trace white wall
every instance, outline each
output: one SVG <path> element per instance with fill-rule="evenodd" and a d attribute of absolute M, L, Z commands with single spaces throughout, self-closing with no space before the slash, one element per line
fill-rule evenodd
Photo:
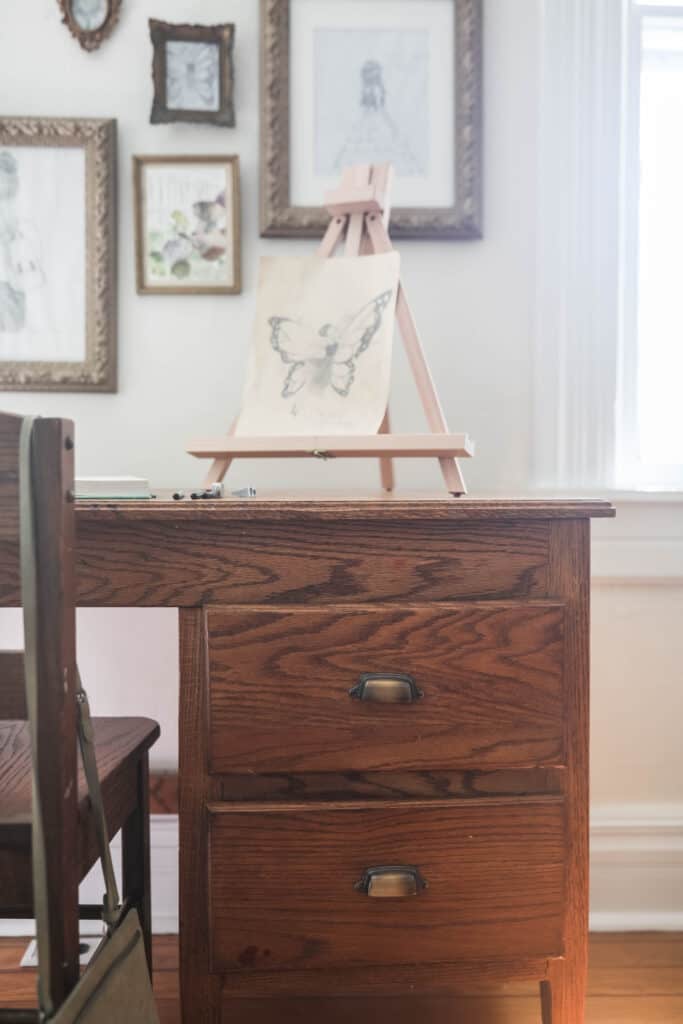
<path fill-rule="evenodd" d="M 191 486 L 200 480 L 199 467 L 182 451 L 189 436 L 222 432 L 237 409 L 252 312 L 257 259 L 262 252 L 306 252 L 311 243 L 258 239 L 258 0 L 127 0 L 114 36 L 95 55 L 84 54 L 61 25 L 55 0 L 2 0 L 0 15 L 0 114 L 117 117 L 119 129 L 119 392 L 113 396 L 0 394 L 4 409 L 73 416 L 77 424 L 78 471 L 85 474 L 139 473 L 158 485 Z M 472 489 L 515 493 L 529 487 L 531 384 L 536 198 L 538 39 L 541 0 L 485 0 L 485 239 L 474 243 L 409 242 L 402 245 L 403 274 L 451 427 L 470 431 L 477 442 L 477 458 L 465 469 Z M 683 563 L 672 579 L 649 581 L 653 551 L 651 535 L 633 539 L 651 521 L 645 507 L 631 530 L 609 522 L 598 527 L 600 583 L 593 598 L 593 807 L 605 843 L 620 843 L 617 825 L 636 806 L 640 822 L 683 821 L 680 666 L 683 662 Z M 239 153 L 242 165 L 244 293 L 241 297 L 140 297 L 135 294 L 131 178 L 132 153 Z M 177 640 L 174 613 L 166 611 L 82 610 L 79 617 L 79 657 L 98 713 L 148 713 L 160 719 L 164 736 L 152 754 L 157 768 L 176 765 Z M 150 15 L 174 21 L 234 21 L 237 26 L 237 129 L 184 125 L 150 126 L 151 52 L 146 21 Z M 232 479 L 261 486 L 305 486 L 322 472 L 332 485 L 374 483 L 375 467 L 280 464 L 243 465 Z M 421 414 L 401 359 L 395 374 L 393 414 L 398 429 L 421 428 Z M 434 466 L 400 466 L 400 484 L 430 487 L 440 484 Z M 0 611 L 0 645 L 17 636 L 18 616 Z M 660 523 L 660 536 L 683 542 L 671 519 Z M 670 558 L 658 549 L 659 576 L 666 576 Z M 627 563 L 634 549 L 639 557 L 635 583 Z M 624 508 L 627 527 L 635 513 Z"/>
<path fill-rule="evenodd" d="M 263 241 L 258 238 L 258 0 L 137 0 L 123 4 L 120 26 L 95 54 L 84 53 L 60 23 L 56 0 L 2 0 L 0 15 L 0 112 L 6 114 L 113 117 L 119 121 L 119 266 L 120 358 L 119 393 L 113 396 L 1 395 L 5 408 L 73 416 L 77 424 L 79 473 L 140 473 L 161 486 L 199 481 L 199 467 L 183 450 L 190 436 L 222 432 L 238 408 L 247 342 L 252 317 L 257 260 L 261 252 L 305 252 L 312 243 L 289 240 Z M 536 0 L 488 0 L 486 50 L 486 239 L 480 243 L 415 242 L 402 246 L 404 276 L 451 427 L 469 430 L 478 442 L 478 456 L 468 475 L 474 486 L 517 488 L 525 481 L 528 461 L 529 349 L 532 289 L 536 54 L 535 50 Z M 140 296 L 135 295 L 131 166 L 132 153 L 239 153 L 242 166 L 244 295 L 236 297 Z M 148 123 L 152 94 L 148 16 L 199 22 L 236 22 L 236 130 L 186 125 L 153 126 Z M 288 485 L 311 481 L 310 467 L 269 464 L 238 471 L 235 478 Z M 398 428 L 421 425 L 421 412 L 405 373 L 398 372 L 393 407 Z M 437 486 L 438 474 L 432 465 L 421 474 L 415 466 L 402 474 L 403 480 Z M 326 469 L 332 483 L 358 480 L 358 467 L 343 464 Z"/>
<path fill-rule="evenodd" d="M 55 0 L 3 0 L 0 15 L 0 114 L 113 117 L 119 121 L 119 391 L 114 396 L 0 393 L 4 409 L 74 417 L 77 427 L 77 471 L 82 474 L 134 473 L 149 477 L 157 486 L 191 487 L 201 481 L 201 466 L 183 452 L 189 437 L 223 432 L 237 410 L 253 308 L 256 267 L 261 252 L 306 252 L 313 243 L 290 240 L 265 241 L 258 238 L 259 25 L 257 0 L 137 0 L 123 4 L 120 26 L 97 53 L 85 54 L 61 25 Z M 525 485 L 529 454 L 529 348 L 533 276 L 536 44 L 537 0 L 488 0 L 486 26 L 486 143 L 485 240 L 473 243 L 413 242 L 402 246 L 403 273 L 450 425 L 475 436 L 479 451 L 467 474 L 472 487 L 513 491 Z M 163 153 L 239 153 L 242 168 L 244 294 L 236 297 L 139 297 L 135 292 L 131 155 Z M 80 615 L 80 657 L 99 711 L 146 710 L 162 719 L 163 737 L 152 755 L 157 766 L 175 763 L 175 621 L 172 612 L 92 611 Z M 151 48 L 146 20 L 152 15 L 179 22 L 236 22 L 236 130 L 187 125 L 150 126 Z M 331 485 L 375 483 L 375 466 L 256 463 L 235 468 L 233 479 L 261 486 L 309 486 L 323 473 Z M 395 372 L 393 418 L 397 429 L 423 429 L 421 411 L 401 358 Z M 436 466 L 401 465 L 399 481 L 408 486 L 440 486 Z"/>

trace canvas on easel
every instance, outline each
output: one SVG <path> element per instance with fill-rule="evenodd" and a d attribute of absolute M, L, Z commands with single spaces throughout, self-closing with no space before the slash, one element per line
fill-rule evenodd
<path fill-rule="evenodd" d="M 457 458 L 469 457 L 474 450 L 466 434 L 450 435 L 399 276 L 399 260 L 387 232 L 391 167 L 386 165 L 351 167 L 344 174 L 340 188 L 325 198 L 332 218 L 316 257 L 305 259 L 267 259 L 262 261 L 255 322 L 242 409 L 227 437 L 193 442 L 187 449 L 193 456 L 213 459 L 205 485 L 221 481 L 234 458 L 332 457 L 379 458 L 382 487 L 390 492 L 394 488 L 393 457 L 437 457 L 448 491 L 455 496 L 466 492 Z M 429 426 L 429 434 L 392 435 L 389 422 L 389 382 L 394 322 L 398 326 Z M 330 259 L 344 236 L 344 258 Z"/>
<path fill-rule="evenodd" d="M 397 252 L 367 257 L 362 262 L 362 271 L 356 259 L 326 259 L 316 256 L 306 259 L 264 257 L 261 262 L 256 312 L 241 413 L 235 432 L 236 436 L 377 434 L 389 400 L 395 310 L 400 260 Z"/>

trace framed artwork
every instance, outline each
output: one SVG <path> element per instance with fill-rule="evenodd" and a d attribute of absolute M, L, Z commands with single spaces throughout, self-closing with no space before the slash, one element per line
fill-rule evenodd
<path fill-rule="evenodd" d="M 171 24 L 150 18 L 149 24 L 154 53 L 153 66 L 154 99 L 151 114 L 151 123 L 185 122 L 208 123 L 228 127 L 235 126 L 233 91 L 234 83 L 233 51 L 235 30 L 232 24 L 209 26 L 182 24 Z"/>
<path fill-rule="evenodd" d="M 113 30 L 117 22 L 123 0 L 57 0 L 63 15 L 63 21 L 71 33 L 78 41 L 83 49 L 90 51 L 97 49 Z"/>
<path fill-rule="evenodd" d="M 481 237 L 481 180 L 482 0 L 261 0 L 262 32 L 262 128 L 261 233 L 265 236 L 320 236 L 329 217 L 318 204 L 326 191 L 336 186 L 345 166 L 391 161 L 395 174 L 391 229 L 394 237 L 471 238 Z"/>
<path fill-rule="evenodd" d="M 0 118 L 0 390 L 114 391 L 116 387 L 116 213 L 115 208 L 116 122 L 112 120 L 43 118 Z"/>
<path fill-rule="evenodd" d="M 134 156 L 137 288 L 139 294 L 238 294 L 241 290 L 239 160 L 238 156 Z"/>

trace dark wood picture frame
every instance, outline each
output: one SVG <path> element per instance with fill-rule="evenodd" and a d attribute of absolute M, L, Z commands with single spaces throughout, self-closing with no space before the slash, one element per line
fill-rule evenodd
<path fill-rule="evenodd" d="M 394 207 L 391 218 L 391 233 L 394 238 L 480 239 L 482 232 L 482 0 L 452 0 L 455 11 L 455 203 L 449 207 Z M 328 215 L 322 207 L 293 206 L 290 197 L 290 0 L 261 0 L 261 235 L 265 237 L 320 237 L 327 226 Z"/>
<path fill-rule="evenodd" d="M 154 86 L 154 97 L 150 120 L 154 124 L 178 122 L 208 123 L 224 127 L 235 127 L 234 90 L 234 65 L 233 54 L 235 34 L 235 27 L 232 23 L 209 26 L 185 24 L 173 24 L 149 18 L 150 35 L 153 46 L 153 61 L 152 74 Z M 170 41 L 216 44 L 219 50 L 219 105 L 216 111 L 177 109 L 169 108 L 167 100 L 167 69 L 166 44 Z"/>
<path fill-rule="evenodd" d="M 107 0 L 108 11 L 105 20 L 99 28 L 91 30 L 84 29 L 79 25 L 73 12 L 74 0 L 57 0 L 63 16 L 62 20 L 72 34 L 78 41 L 82 48 L 89 52 L 96 50 L 112 32 L 118 21 L 123 0 Z"/>
<path fill-rule="evenodd" d="M 141 295 L 231 295 L 240 294 L 242 289 L 241 258 L 241 209 L 240 186 L 240 164 L 238 155 L 165 155 L 145 155 L 133 157 L 134 212 L 135 226 L 135 253 L 137 293 Z M 225 286 L 181 284 L 167 286 L 151 285 L 146 282 L 144 242 L 145 233 L 144 172 L 146 166 L 166 164 L 206 164 L 222 164 L 231 169 L 233 194 L 232 215 L 233 247 L 232 257 L 233 283 Z"/>
<path fill-rule="evenodd" d="M 85 152 L 85 296 L 86 310 L 85 359 L 81 361 L 0 361 L 0 391 L 116 392 L 117 386 L 117 227 L 116 194 L 117 122 L 112 119 L 27 118 L 0 118 L 0 147 L 82 148 Z"/>

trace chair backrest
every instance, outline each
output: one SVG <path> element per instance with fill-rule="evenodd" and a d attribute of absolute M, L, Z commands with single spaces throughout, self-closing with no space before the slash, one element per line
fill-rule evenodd
<path fill-rule="evenodd" d="M 34 420 L 30 465 L 33 488 L 33 525 L 36 553 L 36 621 L 35 650 L 38 679 L 37 725 L 38 766 L 36 782 L 41 798 L 44 826 L 49 852 L 47 859 L 48 897 L 51 940 L 51 988 L 56 1006 L 60 1005 L 78 978 L 78 813 L 76 705 L 73 467 L 73 424 L 66 420 L 46 418 Z M 20 540 L 19 494 L 21 417 L 0 413 L 0 543 L 18 551 Z M 0 660 L 0 718 L 16 717 L 18 711 L 25 715 L 23 688 L 23 659 L 12 651 Z"/>

